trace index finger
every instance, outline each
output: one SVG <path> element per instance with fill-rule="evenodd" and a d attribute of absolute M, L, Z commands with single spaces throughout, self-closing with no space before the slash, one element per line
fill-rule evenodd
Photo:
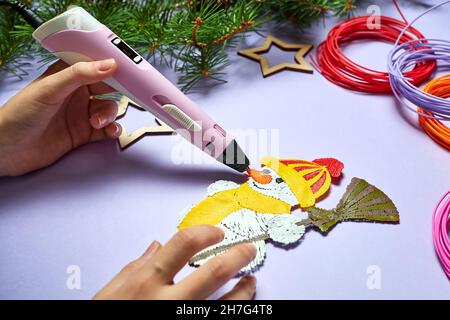
<path fill-rule="evenodd" d="M 38 78 L 35 80 L 39 80 L 48 76 L 54 74 L 63 70 L 71 66 L 62 60 L 57 60 L 57 61 L 50 65 L 44 73 Z M 116 90 L 105 83 L 103 82 L 98 82 L 100 83 L 96 83 L 89 86 L 89 90 L 91 94 L 91 95 L 95 96 L 96 95 L 100 95 L 109 93 L 116 92 Z"/>
<path fill-rule="evenodd" d="M 154 257 L 143 266 L 139 272 L 144 276 L 150 274 L 159 278 L 163 283 L 170 284 L 175 276 L 188 262 L 195 254 L 210 246 L 223 241 L 224 237 L 224 233 L 222 229 L 207 225 L 203 225 L 181 230 L 175 235 L 166 245 L 162 247 Z"/>

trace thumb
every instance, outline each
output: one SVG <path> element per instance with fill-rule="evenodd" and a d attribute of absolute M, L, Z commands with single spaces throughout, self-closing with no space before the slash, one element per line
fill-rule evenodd
<path fill-rule="evenodd" d="M 117 68 L 117 65 L 114 59 L 108 59 L 108 60 L 89 62 L 79 62 L 59 72 L 53 74 L 42 79 L 37 86 L 38 88 L 38 94 L 41 98 L 40 100 L 45 103 L 52 104 L 60 103 L 75 91 L 85 85 L 93 84 L 107 79 L 113 75 Z"/>

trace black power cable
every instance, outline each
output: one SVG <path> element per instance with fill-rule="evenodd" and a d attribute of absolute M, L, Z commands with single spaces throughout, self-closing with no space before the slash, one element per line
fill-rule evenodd
<path fill-rule="evenodd" d="M 34 29 L 36 29 L 44 23 L 44 20 L 40 17 L 34 12 L 25 5 L 20 2 L 16 1 L 6 1 L 0 0 L 0 6 L 8 6 L 15 10 L 15 11 L 23 17 L 25 21 L 31 25 Z"/>

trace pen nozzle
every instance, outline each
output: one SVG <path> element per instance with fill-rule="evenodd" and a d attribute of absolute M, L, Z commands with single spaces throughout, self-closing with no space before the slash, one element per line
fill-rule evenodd
<path fill-rule="evenodd" d="M 250 161 L 234 139 L 217 159 L 218 161 L 239 172 L 242 173 L 246 172 L 249 169 Z"/>

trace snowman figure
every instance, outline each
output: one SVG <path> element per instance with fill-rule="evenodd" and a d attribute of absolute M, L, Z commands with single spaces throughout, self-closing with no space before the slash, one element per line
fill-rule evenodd
<path fill-rule="evenodd" d="M 325 194 L 330 188 L 332 177 L 339 178 L 344 165 L 336 159 L 319 159 L 311 162 L 302 160 L 281 160 L 273 158 L 263 158 L 261 170 L 249 169 L 248 174 L 248 181 L 241 185 L 228 181 L 218 181 L 209 186 L 207 198 L 185 212 L 180 220 L 179 230 L 196 225 L 207 224 L 216 226 L 224 229 L 225 237 L 223 241 L 200 252 L 191 261 L 191 265 L 200 266 L 213 257 L 223 253 L 232 246 L 243 243 L 253 243 L 258 251 L 256 257 L 251 263 L 241 270 L 241 274 L 255 271 L 264 261 L 266 254 L 265 241 L 269 240 L 281 246 L 287 246 L 297 243 L 305 233 L 305 227 L 302 223 L 302 219 L 291 214 L 292 210 L 297 207 L 306 208 L 313 206 L 317 200 Z"/>

